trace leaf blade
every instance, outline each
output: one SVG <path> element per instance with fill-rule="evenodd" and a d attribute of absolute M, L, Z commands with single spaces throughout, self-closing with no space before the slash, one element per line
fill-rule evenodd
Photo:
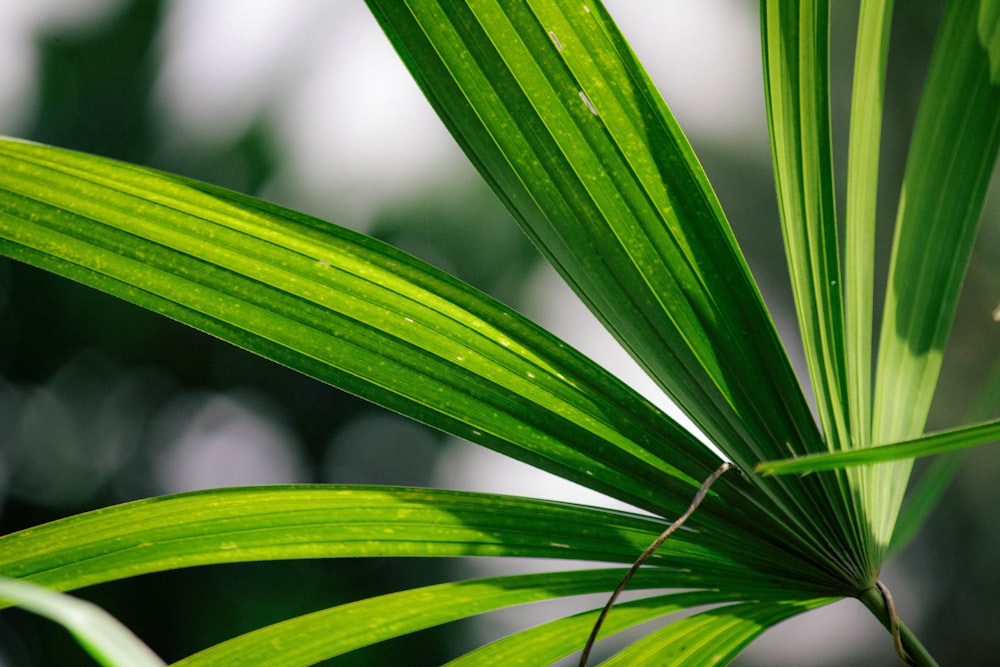
<path fill-rule="evenodd" d="M 894 0 L 866 0 L 861 4 L 852 93 L 845 220 L 845 339 L 848 373 L 847 397 L 851 413 L 851 446 L 864 447 L 870 443 L 871 430 L 874 264 L 881 135 L 889 41 Z"/>
<path fill-rule="evenodd" d="M 273 667 L 294 667 L 308 665 L 369 645 L 409 633 L 502 608 L 550 599 L 603 591 L 613 586 L 623 571 L 615 569 L 547 573 L 498 577 L 441 584 L 384 595 L 335 607 L 274 624 L 219 644 L 174 663 L 174 667 L 239 666 L 249 664 Z M 663 572 L 649 572 L 643 585 L 648 587 L 671 586 L 671 576 Z M 586 637 L 585 633 L 577 643 L 582 643 Z M 541 664 L 536 656 L 534 664 Z"/>
<path fill-rule="evenodd" d="M 521 631 L 485 645 L 448 663 L 448 667 L 484 665 L 524 665 L 551 664 L 580 649 L 602 610 L 592 610 L 561 618 Z M 730 601 L 731 597 L 716 591 L 708 590 L 677 593 L 647 597 L 615 605 L 603 624 L 599 635 L 602 639 L 654 618 L 697 606 Z"/>
<path fill-rule="evenodd" d="M 875 379 L 872 440 L 875 445 L 909 440 L 922 434 L 941 368 L 942 358 L 977 231 L 988 184 L 1000 147 L 1000 80 L 992 78 L 989 45 L 978 32 L 978 11 L 949 4 L 933 51 L 930 68 L 918 112 L 900 196 L 879 345 Z M 888 545 L 912 466 L 904 458 L 880 472 L 881 481 L 874 489 L 874 502 L 885 509 L 875 528 L 883 543 Z M 998 6 L 994 0 L 979 4 L 980 10 Z"/>
<path fill-rule="evenodd" d="M 432 105 L 472 161 L 538 247 L 608 329 L 723 453 L 744 470 L 773 455 L 826 451 L 819 432 L 735 239 L 695 154 L 656 89 L 601 4 L 561 0 L 515 3 L 483 0 L 467 4 L 370 0 L 369 6 Z M 766 523 L 779 523 L 770 533 L 780 532 L 862 587 L 871 576 L 870 563 L 852 563 L 852 529 L 841 521 L 847 510 L 832 513 L 818 481 L 771 484 L 750 476 Z"/>
<path fill-rule="evenodd" d="M 699 427 L 739 465 L 751 464 L 764 451 L 785 446 L 817 447 L 818 438 L 800 390 L 719 205 L 683 134 L 600 3 L 538 2 L 514 6 L 484 1 L 462 8 L 449 3 L 399 3 L 375 1 L 368 3 L 415 78 L 464 150 L 544 254 L 608 328 Z M 769 410 L 760 400 L 782 404 Z"/>
<path fill-rule="evenodd" d="M 629 563 L 663 530 L 663 522 L 650 517 L 562 503 L 487 494 L 390 487 L 296 486 L 219 489 L 137 501 L 82 514 L 0 537 L 0 575 L 24 579 L 57 590 L 67 590 L 156 571 L 209 564 L 297 558 L 490 556 L 542 557 Z M 837 589 L 827 574 L 793 555 L 750 546 L 754 538 L 707 528 L 698 533 L 684 530 L 657 552 L 652 562 L 684 570 L 690 586 L 702 586 L 708 579 L 749 582 L 760 581 L 809 590 Z M 730 540 L 744 544 L 744 553 L 734 550 Z"/>
<path fill-rule="evenodd" d="M 765 98 L 768 115 L 777 194 L 785 248 L 805 355 L 827 448 L 838 449 L 848 446 L 851 427 L 843 406 L 847 405 L 847 390 L 842 287 L 834 191 L 829 102 L 829 6 L 825 0 L 782 2 L 768 0 L 762 4 L 762 44 L 764 59 Z"/>
<path fill-rule="evenodd" d="M 758 464 L 758 471 L 765 475 L 780 474 L 805 473 L 839 469 L 848 466 L 866 465 L 913 459 L 992 443 L 1000 439 L 1000 419 L 987 422 L 943 431 L 896 443 L 863 449 L 808 456 Z"/>
<path fill-rule="evenodd" d="M 849 359 L 834 189 L 829 92 L 829 3 L 825 0 L 766 1 L 762 3 L 761 21 L 765 92 L 773 167 L 783 236 L 798 323 L 826 449 L 834 451 L 853 446 L 852 435 L 859 425 L 852 423 L 848 363 Z M 852 471 L 818 479 L 831 505 L 826 515 L 828 530 L 844 536 L 849 552 L 856 555 L 860 572 L 875 573 L 880 565 L 880 555 L 866 515 L 877 508 L 868 506 L 858 487 L 864 487 L 863 476 Z"/>
<path fill-rule="evenodd" d="M 100 158 L 13 141 L 0 143 L 0 252 L 81 281 L 174 318 L 431 425 L 485 445 L 637 505 L 667 513 L 681 511 L 696 480 L 718 465 L 699 441 L 611 375 L 513 311 L 412 258 L 361 235 L 222 189 Z"/>
<path fill-rule="evenodd" d="M 991 81 L 989 55 L 977 32 L 977 13 L 949 7 L 934 52 L 907 162 L 899 210 L 879 352 L 875 394 L 875 443 L 884 443 L 917 436 L 923 430 L 959 293 L 981 215 L 987 186 L 1000 146 L 1000 81 Z"/>
<path fill-rule="evenodd" d="M 771 626 L 798 614 L 834 602 L 836 598 L 818 598 L 804 601 L 763 600 L 726 605 L 687 617 L 649 634 L 603 663 L 609 667 L 640 664 L 655 664 L 667 667 L 694 667 L 726 664 L 745 647 Z"/>

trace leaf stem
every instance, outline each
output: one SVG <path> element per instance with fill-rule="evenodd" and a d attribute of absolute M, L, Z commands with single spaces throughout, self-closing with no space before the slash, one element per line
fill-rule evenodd
<path fill-rule="evenodd" d="M 615 602 L 639 568 L 676 530 L 680 528 L 695 511 L 704 499 L 710 488 L 725 472 L 735 466 L 728 461 L 723 463 L 707 477 L 696 493 L 687 510 L 681 515 L 651 544 L 641 554 L 626 573 L 612 594 L 598 617 L 586 642 L 579 661 L 579 667 L 585 667 L 592 648 L 597 639 L 600 628 Z"/>
<path fill-rule="evenodd" d="M 938 663 L 908 627 L 899 619 L 891 602 L 891 594 L 887 595 L 888 589 L 880 581 L 877 586 L 872 586 L 861 593 L 858 597 L 859 601 L 894 635 L 894 641 L 898 640 L 897 652 L 900 646 L 903 650 L 901 657 L 905 663 L 920 667 L 939 667 Z"/>

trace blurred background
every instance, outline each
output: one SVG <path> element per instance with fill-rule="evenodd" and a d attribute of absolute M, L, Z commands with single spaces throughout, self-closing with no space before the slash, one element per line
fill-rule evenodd
<path fill-rule="evenodd" d="M 533 317 L 625 378 L 661 406 L 663 399 L 540 259 L 443 129 L 361 2 L 311 0 L 4 0 L 0 5 L 0 132 L 174 171 L 271 200 L 391 242 L 471 283 Z M 414 423 L 147 312 L 25 266 L 0 259 L 0 531 L 5 533 L 81 511 L 147 496 L 215 486 L 304 482 L 432 485 L 603 503 L 605 499 Z M 775 206 L 761 87 L 757 3 L 750 0 L 628 2 L 607 3 L 693 142 L 714 184 L 794 360 L 802 368 Z M 267 623 L 368 596 L 456 578 L 553 566 L 549 564 L 373 558 L 207 567 L 149 576 L 79 592 L 117 615 L 168 662 Z M 905 618 L 943 664 L 990 664 L 999 652 L 1000 595 L 1000 534 L 993 509 L 1000 501 L 1000 456 L 993 447 L 972 452 L 922 534 L 884 573 Z M 958 425 L 996 364 L 1000 327 L 991 317 L 1000 295 L 1000 205 L 990 199 L 930 428 Z M 768 634 L 735 662 L 739 665 L 897 665 L 888 636 L 859 604 L 847 601 L 786 623 Z M 907 142 L 943 1 L 897 2 L 885 130 L 880 258 L 886 258 Z M 565 609 L 544 605 L 412 635 L 329 662 L 336 665 L 437 665 L 484 641 Z M 0 613 L 0 667 L 85 664 L 80 648 L 57 627 L 16 610 Z M 857 2 L 834 2 L 833 97 L 838 166 L 843 171 Z M 579 601 L 574 610 L 601 605 L 598 598 Z"/>

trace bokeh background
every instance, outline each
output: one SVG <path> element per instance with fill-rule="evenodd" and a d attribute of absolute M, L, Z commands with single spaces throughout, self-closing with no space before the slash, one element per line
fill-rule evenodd
<path fill-rule="evenodd" d="M 0 132 L 166 169 L 259 196 L 374 235 L 442 267 L 532 316 L 624 377 L 662 406 L 664 400 L 541 261 L 438 122 L 360 0 L 3 0 L 0 4 Z M 8 532 L 85 510 L 151 495 L 224 485 L 306 482 L 430 485 L 602 502 L 597 496 L 421 426 L 152 314 L 27 267 L 0 258 L 0 531 Z M 722 200 L 796 364 L 801 363 L 775 207 L 760 79 L 757 3 L 750 0 L 615 1 L 607 3 L 690 136 Z M 553 566 L 544 563 L 373 559 L 203 567 L 100 586 L 78 593 L 112 611 L 168 661 L 268 623 L 363 597 L 461 577 Z M 955 483 L 921 535 L 884 573 L 904 616 L 943 664 L 987 665 L 999 656 L 1000 533 L 994 509 L 1000 501 L 1000 454 L 982 447 L 964 461 Z M 994 195 L 988 207 L 931 424 L 934 429 L 959 423 L 996 364 L 1000 326 L 990 316 L 1000 297 L 1000 207 Z M 860 605 L 846 601 L 775 628 L 736 661 L 738 665 L 896 665 L 888 637 Z M 886 257 L 905 150 L 943 1 L 897 2 L 884 141 L 881 256 Z M 330 661 L 336 665 L 437 665 L 475 644 L 566 609 L 543 605 L 420 633 Z M 77 665 L 88 660 L 61 629 L 16 610 L 0 612 L 0 666 Z M 839 173 L 843 176 L 856 2 L 834 2 L 833 99 Z M 573 608 L 599 606 L 604 599 L 591 598 Z"/>

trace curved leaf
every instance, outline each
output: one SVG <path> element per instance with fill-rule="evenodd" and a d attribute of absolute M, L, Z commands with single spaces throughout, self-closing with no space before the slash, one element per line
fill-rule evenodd
<path fill-rule="evenodd" d="M 301 667 L 401 635 L 510 606 L 575 595 L 607 591 L 621 579 L 624 569 L 558 572 L 490 578 L 442 584 L 389 594 L 304 615 L 257 630 L 216 645 L 173 664 L 177 667 L 202 667 L 252 664 L 273 667 Z M 538 625 L 486 645 L 447 663 L 451 665 L 528 665 L 549 664 L 582 648 L 600 610 L 591 610 Z M 699 590 L 648 597 L 616 605 L 600 632 L 603 638 L 643 622 L 694 607 L 733 601 L 734 593 L 715 590 Z M 637 588 L 644 589 L 685 586 L 685 579 L 680 573 L 649 567 L 637 575 Z M 753 618 L 760 624 L 773 618 L 778 620 L 834 600 L 779 603 L 786 614 L 766 616 L 758 612 Z M 739 638 L 744 645 L 757 635 L 744 632 Z M 735 625 L 727 621 L 725 627 L 731 630 Z M 683 633 L 686 637 L 693 632 L 688 627 Z"/>
<path fill-rule="evenodd" d="M 703 444 L 614 377 L 510 309 L 404 253 L 363 236 L 255 199 L 163 173 L 59 149 L 8 140 L 0 142 L 0 252 L 93 286 L 166 315 L 412 417 L 652 511 L 668 514 L 682 511 L 696 482 L 719 464 Z"/>
<path fill-rule="evenodd" d="M 682 513 L 702 478 L 717 466 L 717 458 L 697 439 L 611 375 L 513 311 L 419 261 L 372 239 L 255 199 L 182 178 L 95 157 L 16 141 L 0 141 L 0 252 L 84 282 L 170 316 L 403 413 L 664 516 Z M 797 552 L 842 553 L 821 544 L 823 533 L 800 527 L 801 514 L 781 515 L 748 488 L 760 479 L 734 477 L 722 482 L 694 523 L 722 522 L 714 534 L 739 548 L 750 540 L 772 551 L 775 533 L 784 534 Z"/>
<path fill-rule="evenodd" d="M 834 602 L 837 598 L 819 598 L 805 601 L 755 601 L 722 606 L 680 620 L 647 635 L 602 664 L 608 667 L 651 664 L 667 667 L 703 667 L 726 664 L 752 641 L 770 627 L 797 614 Z"/>
<path fill-rule="evenodd" d="M 630 563 L 663 530 L 663 523 L 655 518 L 602 509 L 498 495 L 389 487 L 306 486 L 302 487 L 256 487 L 203 491 L 137 501 L 74 516 L 0 537 L 0 575 L 25 579 L 60 591 L 157 571 L 208 564 L 281 559 L 384 556 L 522 556 Z M 652 557 L 651 563 L 685 571 L 689 587 L 701 587 L 728 580 L 733 587 L 763 585 L 806 590 L 829 590 L 834 584 L 825 574 L 790 555 L 750 546 L 748 541 L 741 550 L 713 532 L 681 531 Z"/>
<path fill-rule="evenodd" d="M 130 631 L 102 609 L 87 601 L 52 591 L 31 583 L 0 577 L 0 602 L 17 605 L 31 612 L 45 617 L 65 627 L 98 663 L 107 667 L 165 667 L 165 663 Z"/>
<path fill-rule="evenodd" d="M 561 618 L 521 631 L 485 645 L 448 663 L 448 667 L 487 665 L 529 665 L 550 664 L 582 648 L 601 611 L 597 609 Z M 692 607 L 731 601 L 733 596 L 710 590 L 665 594 L 616 604 L 601 627 L 599 638 L 604 638 L 644 622 Z"/>
<path fill-rule="evenodd" d="M 489 578 L 435 585 L 366 599 L 284 621 L 219 644 L 175 663 L 173 667 L 239 667 L 250 664 L 262 667 L 296 667 L 308 665 L 369 645 L 416 631 L 506 607 L 560 597 L 605 591 L 614 586 L 623 574 L 621 569 L 545 573 Z M 650 588 L 675 586 L 680 583 L 677 573 L 652 569 L 645 572 L 641 586 Z M 578 647 L 587 639 L 585 631 L 569 640 Z M 549 664 L 539 654 L 530 654 L 531 664 Z M 653 607 L 648 613 L 663 614 L 663 608 Z M 479 662 L 478 664 L 513 664 L 506 662 Z"/>

